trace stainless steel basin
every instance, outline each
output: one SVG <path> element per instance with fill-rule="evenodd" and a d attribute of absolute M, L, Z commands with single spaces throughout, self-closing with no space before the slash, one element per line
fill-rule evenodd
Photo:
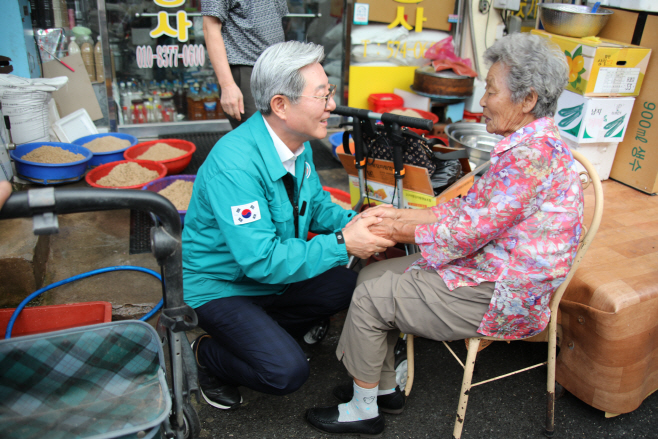
<path fill-rule="evenodd" d="M 449 146 L 456 148 L 465 148 L 469 156 L 469 161 L 473 162 L 477 167 L 483 164 L 490 160 L 490 154 L 496 144 L 503 139 L 503 136 L 488 133 L 486 130 L 486 124 L 481 123 L 463 122 L 446 125 L 445 132 L 449 140 Z"/>

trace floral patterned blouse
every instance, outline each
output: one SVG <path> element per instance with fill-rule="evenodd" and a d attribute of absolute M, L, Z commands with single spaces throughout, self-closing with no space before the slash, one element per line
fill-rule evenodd
<path fill-rule="evenodd" d="M 491 152 L 491 166 L 462 199 L 457 198 L 432 208 L 439 221 L 435 223 L 416 226 L 415 239 L 424 257 L 407 269 L 435 269 L 451 290 L 461 286 L 474 286 L 486 281 L 496 283 L 489 307 L 478 329 L 480 334 L 504 339 L 534 336 L 546 327 L 550 318 L 549 298 L 566 276 L 577 251 L 583 216 L 583 196 L 578 174 L 572 167 L 574 160 L 570 151 L 562 140 L 552 118 L 545 117 L 534 121 L 499 142 Z"/>

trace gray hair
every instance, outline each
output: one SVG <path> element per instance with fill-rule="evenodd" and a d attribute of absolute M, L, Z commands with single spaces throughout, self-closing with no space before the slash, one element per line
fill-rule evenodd
<path fill-rule="evenodd" d="M 297 41 L 288 41 L 270 46 L 260 55 L 253 69 L 251 77 L 251 89 L 256 108 L 265 116 L 271 114 L 272 110 L 270 102 L 275 95 L 283 95 L 288 97 L 293 105 L 297 103 L 306 85 L 305 80 L 300 71 L 304 67 L 316 63 L 320 63 L 324 58 L 324 47 L 311 43 L 304 43 Z"/>
<path fill-rule="evenodd" d="M 536 118 L 554 116 L 557 106 L 558 99 L 568 83 L 569 69 L 565 56 L 557 46 L 538 36 L 525 33 L 515 33 L 498 40 L 484 52 L 484 60 L 490 65 L 500 62 L 509 69 L 507 80 L 507 85 L 511 93 L 512 102 L 519 103 L 534 90 L 538 96 L 538 100 L 532 112 Z"/>

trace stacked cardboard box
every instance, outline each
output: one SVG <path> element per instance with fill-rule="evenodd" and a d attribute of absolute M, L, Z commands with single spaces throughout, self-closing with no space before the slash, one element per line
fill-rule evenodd
<path fill-rule="evenodd" d="M 650 58 L 651 49 L 600 38 L 574 38 L 557 35 L 540 30 L 533 30 L 532 33 L 548 39 L 557 44 L 565 55 L 570 68 L 569 83 L 559 100 L 555 120 L 563 137 L 572 148 L 576 149 L 592 162 L 601 179 L 607 179 L 610 175 L 618 144 L 623 141 L 633 109 L 635 98 L 640 92 Z"/>

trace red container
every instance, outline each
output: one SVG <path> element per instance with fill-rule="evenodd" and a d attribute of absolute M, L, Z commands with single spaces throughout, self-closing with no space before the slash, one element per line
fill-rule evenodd
<path fill-rule="evenodd" d="M 380 94 L 371 94 L 368 98 L 368 106 L 370 110 L 377 113 L 381 113 L 390 112 L 391 110 L 400 108 L 404 106 L 404 101 L 402 97 L 393 93 L 384 93 Z"/>
<path fill-rule="evenodd" d="M 122 161 L 117 161 L 101 165 L 88 172 L 85 178 L 88 184 L 93 187 L 102 188 L 138 189 L 140 189 L 150 182 L 141 183 L 133 186 L 117 187 L 110 187 L 97 184 L 97 181 L 110 173 L 113 168 L 120 164 L 126 163 L 130 162 L 127 160 Z M 162 164 L 154 161 L 132 160 L 134 162 L 145 168 L 159 172 L 158 175 L 154 180 L 164 177 L 167 173 L 167 168 Z"/>
<path fill-rule="evenodd" d="M 196 146 L 192 142 L 176 139 L 162 139 L 144 142 L 143 142 L 129 148 L 124 152 L 124 159 L 131 161 L 137 161 L 139 156 L 145 153 L 149 148 L 158 143 L 165 143 L 172 147 L 185 151 L 184 155 L 170 159 L 154 161 L 152 162 L 160 163 L 166 166 L 167 170 L 167 175 L 177 174 L 183 171 L 191 161 L 192 155 L 196 150 Z"/>
<path fill-rule="evenodd" d="M 484 117 L 482 113 L 472 113 L 464 110 L 462 122 L 474 122 L 479 123 L 483 122 Z"/>
<path fill-rule="evenodd" d="M 112 320 L 112 303 L 101 301 L 60 305 L 27 307 L 22 310 L 15 322 L 12 331 L 12 337 L 42 333 L 89 325 L 108 322 Z M 4 338 L 8 322 L 16 309 L 0 309 L 0 337 Z"/>
<path fill-rule="evenodd" d="M 342 190 L 323 186 L 323 189 L 331 194 L 335 198 L 339 201 L 344 202 L 351 205 L 350 194 Z M 314 237 L 318 235 L 308 231 L 307 239 L 308 241 Z"/>

